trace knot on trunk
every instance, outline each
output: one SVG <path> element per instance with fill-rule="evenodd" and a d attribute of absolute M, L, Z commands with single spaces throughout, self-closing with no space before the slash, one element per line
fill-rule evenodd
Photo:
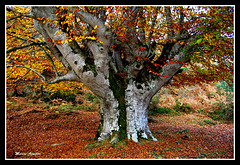
<path fill-rule="evenodd" d="M 144 66 L 140 63 L 138 62 L 133 63 L 129 68 L 129 71 L 132 76 L 136 78 L 141 70 L 142 70 Z"/>
<path fill-rule="evenodd" d="M 102 53 L 104 53 L 104 47 L 100 46 L 99 47 L 99 51 Z"/>
<path fill-rule="evenodd" d="M 134 70 L 135 70 L 139 71 L 143 69 L 143 65 L 141 63 L 137 62 L 135 63 L 134 64 Z"/>

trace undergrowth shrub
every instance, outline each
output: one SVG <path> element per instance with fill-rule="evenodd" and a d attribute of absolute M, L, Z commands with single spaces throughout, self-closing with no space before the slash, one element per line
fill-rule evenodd
<path fill-rule="evenodd" d="M 169 114 L 171 111 L 171 109 L 164 107 L 160 107 L 159 104 L 160 103 L 159 98 L 160 97 L 158 92 L 152 99 L 149 105 L 147 113 L 148 113 L 148 116 L 154 116 L 158 114 Z"/>
<path fill-rule="evenodd" d="M 229 83 L 222 81 L 224 82 L 206 84 L 206 83 L 200 84 L 202 85 L 197 84 L 193 86 L 186 86 L 178 88 L 171 86 L 167 86 L 162 88 L 152 99 L 149 106 L 149 110 L 148 115 L 165 114 L 179 114 L 179 112 L 186 113 L 194 112 L 201 113 L 207 115 L 215 120 L 233 120 L 234 110 L 234 94 L 233 83 Z"/>
<path fill-rule="evenodd" d="M 156 107 L 150 107 L 148 111 L 148 116 L 154 116 L 158 114 L 168 114 L 172 112 L 172 110 L 168 108 Z"/>
<path fill-rule="evenodd" d="M 223 92 L 232 93 L 234 92 L 234 87 L 233 89 L 234 85 L 232 82 L 220 81 L 222 82 L 215 83 L 214 86 L 216 86 L 219 94 L 226 94 Z"/>
<path fill-rule="evenodd" d="M 90 101 L 94 101 L 94 99 L 97 99 L 96 96 L 90 93 L 86 93 L 86 100 Z"/>
<path fill-rule="evenodd" d="M 218 103 L 214 104 L 214 111 L 211 112 L 207 115 L 210 117 L 215 120 L 224 120 L 231 121 L 233 120 L 234 112 L 234 107 L 233 102 L 228 104 L 224 104 L 224 103 L 219 101 Z"/>
<path fill-rule="evenodd" d="M 50 99 L 60 99 L 64 100 L 68 102 L 72 102 L 76 100 L 75 99 L 76 95 L 75 94 L 70 92 L 71 91 L 65 91 L 57 90 L 57 91 L 52 94 L 51 93 Z"/>
<path fill-rule="evenodd" d="M 190 113 L 192 110 L 192 108 L 188 105 L 190 104 L 182 104 L 182 103 L 178 101 L 174 107 L 173 108 L 175 111 L 180 112 Z"/>
<path fill-rule="evenodd" d="M 209 113 L 209 116 L 215 120 L 226 120 L 231 121 L 233 120 L 234 112 L 234 83 L 230 82 L 223 81 L 216 83 L 213 85 L 216 86 L 217 89 L 217 93 L 221 96 L 225 98 L 224 100 L 219 99 L 216 103 L 213 104 L 214 111 Z"/>

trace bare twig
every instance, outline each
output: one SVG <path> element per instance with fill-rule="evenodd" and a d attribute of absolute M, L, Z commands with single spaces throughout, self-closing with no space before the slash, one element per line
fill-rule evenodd
<path fill-rule="evenodd" d="M 40 46 L 44 51 L 46 55 L 50 60 L 53 66 L 56 78 L 58 75 L 58 73 L 56 67 L 52 58 L 47 52 L 44 48 L 45 47 Z"/>
<path fill-rule="evenodd" d="M 28 69 L 33 71 L 34 72 L 45 81 L 46 81 L 46 78 L 41 74 L 37 71 L 36 70 L 29 67 L 17 65 L 13 65 L 15 66 L 7 66 L 7 68 L 12 67 L 19 67 Z"/>
<path fill-rule="evenodd" d="M 69 72 L 65 75 L 61 76 L 58 76 L 54 79 L 50 81 L 47 81 L 45 77 L 37 71 L 36 70 L 29 67 L 18 65 L 14 65 L 16 66 L 7 66 L 7 68 L 12 67 L 19 67 L 28 69 L 34 72 L 40 77 L 47 83 L 52 84 L 57 83 L 61 81 L 76 81 L 80 80 L 78 78 L 73 71 Z"/>
<path fill-rule="evenodd" d="M 6 53 L 9 53 L 17 50 L 20 49 L 32 46 L 37 45 L 44 45 L 47 43 L 45 42 L 32 42 L 32 43 L 21 46 L 18 46 L 13 48 L 6 51 Z"/>

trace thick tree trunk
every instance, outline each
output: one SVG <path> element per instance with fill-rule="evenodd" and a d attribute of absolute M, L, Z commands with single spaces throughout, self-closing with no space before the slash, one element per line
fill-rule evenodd
<path fill-rule="evenodd" d="M 153 136 L 148 126 L 148 122 L 147 109 L 149 105 L 152 95 L 149 95 L 149 90 L 143 85 L 141 89 L 138 89 L 135 84 L 131 79 L 129 83 L 125 88 L 123 84 L 117 87 L 118 83 L 112 84 L 113 92 L 105 98 L 100 98 L 101 111 L 100 109 L 101 118 L 97 134 L 97 138 L 99 141 L 104 140 L 110 140 L 111 143 L 115 143 L 119 140 L 125 139 L 126 137 L 130 140 L 133 140 L 134 142 L 138 142 L 140 138 L 156 140 Z"/>
<path fill-rule="evenodd" d="M 138 84 L 137 88 L 134 82 L 135 81 L 130 81 L 125 93 L 126 106 L 126 110 L 127 130 L 127 135 L 128 139 L 131 139 L 136 142 L 138 141 L 138 138 L 142 138 L 156 140 L 151 133 L 148 126 L 147 111 L 147 109 L 151 100 L 152 96 L 153 95 L 149 95 L 149 91 L 145 86 L 144 84 Z"/>

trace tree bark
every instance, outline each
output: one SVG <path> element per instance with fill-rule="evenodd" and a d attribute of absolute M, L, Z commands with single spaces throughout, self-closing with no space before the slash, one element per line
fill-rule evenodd
<path fill-rule="evenodd" d="M 156 140 L 153 136 L 148 126 L 148 122 L 147 109 L 153 94 L 151 94 L 151 91 L 144 86 L 142 89 L 138 89 L 134 81 L 130 80 L 129 84 L 124 84 L 117 86 L 119 82 L 111 84 L 110 88 L 112 88 L 112 92 L 108 94 L 105 98 L 100 98 L 101 111 L 100 109 L 101 118 L 98 130 L 97 137 L 98 141 L 105 140 L 110 140 L 110 142 L 115 143 L 120 139 L 121 140 L 127 138 L 134 141 L 134 142 L 138 142 L 140 138 Z M 128 85 L 125 88 L 124 85 Z"/>

